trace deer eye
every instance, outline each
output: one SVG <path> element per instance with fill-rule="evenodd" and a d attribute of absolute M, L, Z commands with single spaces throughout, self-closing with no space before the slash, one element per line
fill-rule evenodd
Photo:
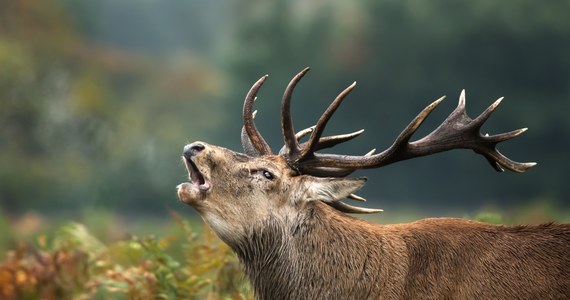
<path fill-rule="evenodd" d="M 262 175 L 267 179 L 269 180 L 273 180 L 274 179 L 274 175 L 270 172 L 266 170 L 261 170 Z"/>

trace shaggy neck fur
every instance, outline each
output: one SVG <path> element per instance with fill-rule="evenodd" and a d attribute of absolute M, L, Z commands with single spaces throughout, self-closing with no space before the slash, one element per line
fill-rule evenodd
<path fill-rule="evenodd" d="M 245 239 L 231 246 L 245 267 L 245 271 L 253 286 L 257 297 L 261 299 L 334 299 L 341 295 L 350 295 L 356 299 L 364 299 L 379 293 L 380 285 L 370 285 L 370 282 L 389 282 L 387 266 L 378 260 L 383 256 L 385 243 L 384 238 L 367 230 L 367 226 L 359 227 L 362 231 L 353 231 L 354 226 L 346 223 L 356 221 L 367 224 L 339 213 L 319 201 L 311 204 L 303 213 L 290 220 L 271 218 L 267 220 L 260 226 L 251 230 Z M 374 247 L 361 247 L 363 243 Z M 392 269 L 398 269 L 393 264 Z"/>
<path fill-rule="evenodd" d="M 497 226 L 459 219 L 427 219 L 407 224 L 391 225 L 381 225 L 373 224 L 341 214 L 316 200 L 294 218 L 284 220 L 275 216 L 249 231 L 240 241 L 230 244 L 240 259 L 259 299 L 513 299 L 570 299 L 570 225 L 548 224 L 537 226 L 517 226 L 513 227 Z"/>

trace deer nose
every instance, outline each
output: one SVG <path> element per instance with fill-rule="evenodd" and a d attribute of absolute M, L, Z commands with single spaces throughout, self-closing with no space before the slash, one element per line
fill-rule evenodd
<path fill-rule="evenodd" d="M 205 149 L 205 146 L 202 144 L 198 142 L 197 142 L 186 145 L 184 148 L 183 153 L 183 154 L 185 158 L 189 159 L 192 157 L 197 155 L 197 154 Z"/>

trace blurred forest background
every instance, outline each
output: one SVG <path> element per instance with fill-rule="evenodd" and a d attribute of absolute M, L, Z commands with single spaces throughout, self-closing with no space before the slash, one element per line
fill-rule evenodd
<path fill-rule="evenodd" d="M 125 217 L 153 216 L 168 217 L 167 207 L 192 216 L 191 209 L 177 202 L 175 186 L 187 178 L 179 158 L 185 143 L 200 140 L 241 151 L 240 138 L 242 100 L 252 83 L 267 72 L 271 76 L 259 94 L 257 124 L 274 149 L 280 149 L 279 109 L 282 92 L 292 76 L 308 65 L 312 69 L 295 91 L 292 107 L 296 129 L 310 127 L 339 92 L 355 80 L 359 84 L 331 121 L 326 133 L 339 134 L 366 128 L 366 134 L 334 151 L 338 153 L 363 154 L 372 148 L 385 149 L 421 109 L 444 94 L 449 96 L 421 128 L 416 137 L 429 133 L 454 109 L 461 90 L 467 89 L 467 111 L 473 118 L 500 96 L 506 98 L 483 129 L 493 134 L 529 126 L 529 131 L 516 139 L 500 145 L 499 150 L 516 161 L 537 161 L 539 165 L 525 174 L 496 173 L 483 158 L 470 151 L 454 151 L 358 173 L 371 179 L 361 194 L 369 199 L 368 206 L 385 208 L 387 214 L 406 209 L 433 216 L 474 211 L 488 206 L 503 209 L 546 203 L 556 210 L 570 208 L 570 161 L 570 37 L 570 1 L 447 1 L 369 1 L 286 1 L 205 1 L 189 0 L 143 1 L 1 0 L 0 11 L 0 214 L 15 216 L 31 213 L 49 216 L 75 216 L 86 212 L 109 211 Z"/>

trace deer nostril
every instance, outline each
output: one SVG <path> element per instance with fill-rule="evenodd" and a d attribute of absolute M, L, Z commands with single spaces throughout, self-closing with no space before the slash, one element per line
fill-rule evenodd
<path fill-rule="evenodd" d="M 184 157 L 189 158 L 193 156 L 196 156 L 197 154 L 205 149 L 205 147 L 203 144 L 199 143 L 193 143 L 185 146 L 183 152 Z"/>

